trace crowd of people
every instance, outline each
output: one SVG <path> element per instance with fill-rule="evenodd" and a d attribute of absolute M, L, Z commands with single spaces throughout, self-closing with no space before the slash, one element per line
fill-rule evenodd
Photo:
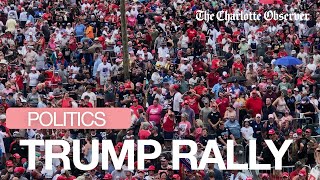
<path fill-rule="evenodd" d="M 203 1 L 189 0 L 134 0 L 125 2 L 129 59 L 124 59 L 120 15 L 120 1 L 114 0 L 43 0 L 39 1 L 29 0 L 0 0 L 0 120 L 1 180 L 43 179 L 64 180 L 76 179 L 83 180 L 151 180 L 155 179 L 168 180 L 222 180 L 226 179 L 239 180 L 259 179 L 320 180 L 319 120 L 320 110 L 319 96 L 320 54 L 320 1 L 298 0 L 274 1 L 274 4 L 265 5 L 256 0 L 246 1 L 238 0 L 234 1 L 214 0 Z M 82 139 L 81 163 L 87 164 L 91 162 L 93 139 L 110 139 L 116 146 L 116 150 L 119 154 L 125 139 L 155 139 L 162 145 L 162 155 L 154 160 L 147 160 L 145 169 L 128 170 L 126 163 L 121 170 L 115 170 L 111 161 L 108 170 L 102 170 L 100 165 L 89 171 L 82 171 L 72 166 L 71 170 L 65 170 L 61 159 L 54 159 L 51 172 L 44 169 L 44 147 L 37 147 L 36 170 L 28 169 L 28 147 L 18 145 L 20 139 L 62 139 L 72 143 L 72 139 Z M 6 128 L 6 109 L 21 107 L 46 108 L 74 108 L 117 107 L 130 108 L 132 113 L 132 125 L 129 129 L 117 130 L 46 130 L 36 129 L 18 130 Z M 274 158 L 264 140 L 271 139 L 278 149 L 286 139 L 294 141 L 283 157 L 283 170 L 272 170 L 264 172 L 248 171 L 221 171 L 216 164 L 210 164 L 202 171 L 191 170 L 188 160 L 182 158 L 180 171 L 172 170 L 171 139 L 190 139 L 197 142 L 198 150 L 195 156 L 200 160 L 209 139 L 216 139 L 223 158 L 226 159 L 226 140 L 234 140 L 236 157 L 235 163 L 248 163 L 248 144 L 250 139 L 255 139 L 257 143 L 257 162 L 274 166 Z M 310 20 L 294 21 L 285 20 L 235 21 L 219 21 L 215 18 L 209 21 L 197 21 L 196 16 L 198 10 L 207 11 L 213 14 L 223 11 L 230 13 L 245 13 L 254 12 L 262 14 L 270 9 L 279 13 L 307 13 Z M 288 56 L 296 57 L 301 60 L 302 64 L 290 66 L 275 65 L 276 59 Z M 129 62 L 129 78 L 124 76 L 124 61 Z M 181 147 L 181 151 L 188 152 L 189 147 Z M 146 152 L 154 152 L 152 148 L 146 147 Z M 56 146 L 54 150 L 59 151 L 62 147 Z"/>

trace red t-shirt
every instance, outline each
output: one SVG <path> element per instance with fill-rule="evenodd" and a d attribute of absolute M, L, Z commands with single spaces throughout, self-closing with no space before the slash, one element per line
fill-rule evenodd
<path fill-rule="evenodd" d="M 167 114 L 164 118 L 163 123 L 163 130 L 166 132 L 173 132 L 174 130 L 174 123 L 173 119 L 171 119 Z"/>
<path fill-rule="evenodd" d="M 195 38 L 197 34 L 197 31 L 194 29 L 189 29 L 186 31 L 187 33 L 188 38 L 189 36 L 189 40 L 193 40 L 194 36 Z"/>
<path fill-rule="evenodd" d="M 194 86 L 194 90 L 195 90 L 197 94 L 201 95 L 203 91 L 206 87 L 204 86 L 199 85 L 195 87 Z"/>
<path fill-rule="evenodd" d="M 213 87 L 214 85 L 218 83 L 219 77 L 219 73 L 215 73 L 211 72 L 212 73 L 209 73 L 207 77 L 208 79 L 208 81 L 209 87 Z"/>
<path fill-rule="evenodd" d="M 92 103 L 88 102 L 87 103 L 86 105 L 90 108 L 94 108 L 93 107 Z"/>
<path fill-rule="evenodd" d="M 285 52 L 287 51 L 282 51 L 278 53 L 278 56 L 279 58 L 289 55 Z"/>
<path fill-rule="evenodd" d="M 138 134 L 139 138 L 139 139 L 144 140 L 144 139 L 148 139 L 148 138 L 151 134 L 151 132 L 147 130 L 141 129 Z"/>
<path fill-rule="evenodd" d="M 23 83 L 23 77 L 21 75 L 17 75 L 15 79 L 16 79 L 17 87 L 18 85 L 19 90 L 23 90 L 23 86 L 24 88 Z"/>
<path fill-rule="evenodd" d="M 223 118 L 226 110 L 226 109 L 229 105 L 229 99 L 227 98 L 218 98 L 216 101 L 216 102 L 218 105 L 220 113 L 220 114 Z"/>
<path fill-rule="evenodd" d="M 67 108 L 71 107 L 71 104 L 70 103 L 72 99 L 70 98 L 66 98 L 68 99 L 62 99 L 62 108 Z"/>
<path fill-rule="evenodd" d="M 191 109 L 193 109 L 195 114 L 199 114 L 200 113 L 199 104 L 199 100 L 197 96 L 192 96 L 194 97 L 188 96 L 184 99 L 187 100 Z"/>
<path fill-rule="evenodd" d="M 272 70 L 269 72 L 265 70 L 264 70 L 262 74 L 268 79 L 274 80 L 273 79 L 273 77 L 275 74 Z"/>
<path fill-rule="evenodd" d="M 239 42 L 238 37 L 241 33 L 238 29 L 237 31 L 233 32 L 232 37 L 232 41 L 235 42 Z"/>
<path fill-rule="evenodd" d="M 202 62 L 200 61 L 196 62 L 195 61 L 192 65 L 193 68 L 195 72 L 199 72 L 201 70 L 199 69 L 204 69 L 204 66 Z"/>
<path fill-rule="evenodd" d="M 212 62 L 211 68 L 214 69 L 218 69 L 220 61 L 220 59 L 213 59 Z"/>
<path fill-rule="evenodd" d="M 261 114 L 261 110 L 262 110 L 263 103 L 262 99 L 257 97 L 256 98 L 252 98 L 252 97 L 248 99 L 246 103 L 246 107 L 248 110 L 252 110 L 252 113 L 253 117 L 257 114 Z"/>
<path fill-rule="evenodd" d="M 201 33 L 200 36 L 201 43 L 204 45 L 206 41 L 206 37 L 204 33 Z"/>
<path fill-rule="evenodd" d="M 144 108 L 140 105 L 136 105 L 138 106 L 131 106 L 130 109 L 132 109 L 134 114 L 139 118 L 139 114 L 138 110 L 141 109 L 142 109 Z"/>
<path fill-rule="evenodd" d="M 223 38 L 224 38 L 224 34 L 220 34 L 217 38 L 217 43 L 221 44 L 219 43 L 221 43 Z"/>
<path fill-rule="evenodd" d="M 240 62 L 235 62 L 233 63 L 233 67 L 236 71 L 236 69 L 240 69 L 241 72 L 243 72 L 244 68 L 243 64 Z"/>

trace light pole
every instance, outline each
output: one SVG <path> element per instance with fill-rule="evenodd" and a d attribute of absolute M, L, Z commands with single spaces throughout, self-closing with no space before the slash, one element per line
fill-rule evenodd
<path fill-rule="evenodd" d="M 129 61 L 128 45 L 127 28 L 126 12 L 125 5 L 125 0 L 120 0 L 120 4 L 121 20 L 121 33 L 122 37 L 123 53 L 123 61 L 124 77 L 125 79 L 129 79 L 130 78 L 129 67 Z"/>

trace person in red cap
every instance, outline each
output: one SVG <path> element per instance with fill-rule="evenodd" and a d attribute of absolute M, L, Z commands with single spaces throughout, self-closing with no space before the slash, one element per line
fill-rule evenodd
<path fill-rule="evenodd" d="M 292 178 L 292 180 L 305 180 L 307 177 L 307 173 L 305 169 L 306 168 L 302 168 L 297 175 Z"/>
<path fill-rule="evenodd" d="M 180 180 L 180 176 L 178 174 L 174 174 L 172 177 L 172 180 Z"/>
<path fill-rule="evenodd" d="M 140 105 L 138 103 L 138 99 L 134 98 L 132 102 L 133 102 L 132 106 L 130 108 L 137 117 L 138 118 L 139 118 L 141 113 L 144 112 L 144 108 Z"/>
<path fill-rule="evenodd" d="M 199 118 L 200 111 L 199 107 L 200 97 L 202 97 L 198 94 L 197 93 L 194 89 L 192 89 L 187 93 L 188 94 L 184 96 L 184 100 L 188 102 L 189 106 L 194 112 L 195 116 L 194 118 L 197 119 Z M 187 109 L 182 109 L 181 112 L 185 112 L 186 110 Z M 195 123 L 194 120 L 189 122 L 194 123 Z"/>
<path fill-rule="evenodd" d="M 7 172 L 6 174 L 1 176 L 1 179 L 10 179 L 10 175 L 14 173 L 14 165 L 12 161 L 10 160 L 8 160 L 8 162 L 7 160 L 5 164 Z"/>
<path fill-rule="evenodd" d="M 289 173 L 287 172 L 283 172 L 282 175 L 283 180 L 289 180 Z"/>
<path fill-rule="evenodd" d="M 14 159 L 13 160 L 14 164 L 16 164 L 16 165 L 21 163 L 20 160 L 21 162 L 21 157 L 18 153 L 14 153 L 16 154 L 13 154 Z"/>
<path fill-rule="evenodd" d="M 258 114 L 261 114 L 262 109 L 263 105 L 263 102 L 261 98 L 257 96 L 259 95 L 257 93 L 254 89 L 254 91 L 252 91 L 252 97 L 249 98 L 246 102 L 246 108 L 248 111 L 248 112 L 252 114 L 252 117 L 255 117 L 257 113 Z"/>
<path fill-rule="evenodd" d="M 154 179 L 156 175 L 155 172 L 156 169 L 155 166 L 151 165 L 148 167 L 148 176 L 145 177 L 145 179 Z"/>
<path fill-rule="evenodd" d="M 103 180 L 112 180 L 112 178 L 113 178 L 111 174 L 108 173 L 104 175 L 106 176 L 103 177 Z"/>
<path fill-rule="evenodd" d="M 299 128 L 296 130 L 297 135 L 300 137 L 302 137 L 303 133 L 303 130 Z"/>
<path fill-rule="evenodd" d="M 262 180 L 269 180 L 269 178 L 270 178 L 268 173 L 264 173 L 260 175 L 261 179 Z"/>
<path fill-rule="evenodd" d="M 14 173 L 15 177 L 18 177 L 19 179 L 20 180 L 27 180 L 27 178 L 23 177 L 24 172 L 25 174 L 25 169 L 22 167 L 17 167 L 14 169 Z"/>

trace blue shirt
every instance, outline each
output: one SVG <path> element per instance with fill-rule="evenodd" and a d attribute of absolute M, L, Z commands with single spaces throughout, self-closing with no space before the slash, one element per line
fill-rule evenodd
<path fill-rule="evenodd" d="M 97 58 L 99 59 L 96 59 L 94 63 L 92 76 L 95 77 L 96 77 L 97 71 L 99 64 L 103 63 L 102 62 L 101 58 Z"/>
<path fill-rule="evenodd" d="M 31 15 L 30 16 L 29 14 L 28 19 L 32 24 L 35 24 L 34 17 Z"/>
<path fill-rule="evenodd" d="M 189 108 L 182 108 L 181 113 L 181 114 L 184 113 L 188 114 L 188 118 L 190 119 L 188 119 L 191 124 L 193 124 L 193 119 L 195 118 L 195 114 L 193 109 Z"/>
<path fill-rule="evenodd" d="M 229 129 L 232 135 L 237 139 L 241 137 L 240 128 L 242 127 L 238 124 L 240 123 L 236 120 L 232 121 L 231 120 L 227 120 L 225 123 L 225 127 Z"/>
<path fill-rule="evenodd" d="M 221 87 L 222 86 L 218 83 L 214 85 L 212 89 L 212 93 L 216 94 L 215 95 L 215 98 L 218 98 L 219 91 Z"/>
<path fill-rule="evenodd" d="M 82 24 L 79 24 L 75 26 L 75 30 L 73 31 L 75 31 L 75 35 L 78 36 L 84 36 L 84 32 L 86 27 Z"/>
<path fill-rule="evenodd" d="M 238 93 L 237 92 L 237 91 L 241 92 L 241 93 L 245 91 L 244 87 L 239 85 L 240 86 L 236 87 L 233 85 L 231 88 L 232 94 Z"/>
<path fill-rule="evenodd" d="M 172 76 L 166 75 L 163 80 L 163 82 L 168 82 L 169 84 L 173 84 L 174 82 L 174 77 Z"/>
<path fill-rule="evenodd" d="M 80 40 L 82 44 L 85 40 L 88 40 L 89 45 L 92 45 L 93 41 L 90 39 L 86 37 L 84 37 Z"/>

